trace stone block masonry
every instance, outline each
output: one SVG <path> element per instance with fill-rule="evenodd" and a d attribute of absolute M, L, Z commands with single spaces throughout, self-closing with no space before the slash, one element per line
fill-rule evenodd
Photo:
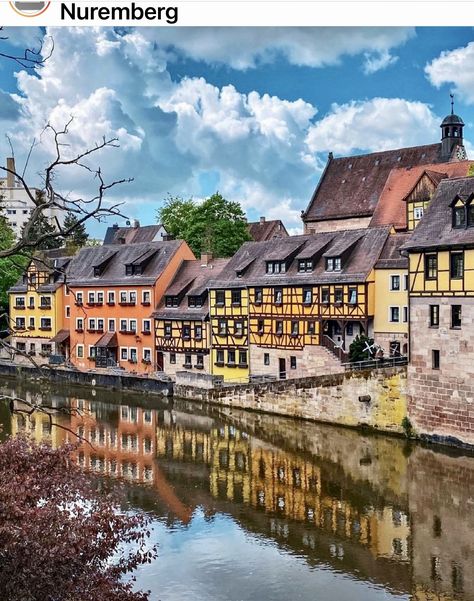
<path fill-rule="evenodd" d="M 406 380 L 406 367 L 399 367 L 355 372 L 350 372 L 256 384 L 227 385 L 220 388 L 206 389 L 196 386 L 176 384 L 174 391 L 175 396 L 183 398 L 226 406 L 354 427 L 363 426 L 398 434 L 403 434 L 402 422 L 407 413 Z"/>

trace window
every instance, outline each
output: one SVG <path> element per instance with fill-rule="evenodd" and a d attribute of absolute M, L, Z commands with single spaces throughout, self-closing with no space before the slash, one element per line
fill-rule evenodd
<path fill-rule="evenodd" d="M 96 301 L 98 305 L 99 304 L 102 305 L 104 301 L 104 294 L 101 290 L 100 292 L 97 292 L 97 297 Z"/>
<path fill-rule="evenodd" d="M 24 317 L 16 317 L 15 326 L 17 330 L 24 330 L 26 326 L 26 322 Z"/>
<path fill-rule="evenodd" d="M 216 355 L 216 364 L 221 366 L 224 365 L 224 351 L 222 350 L 217 350 Z"/>
<path fill-rule="evenodd" d="M 276 327 L 275 332 L 277 336 L 279 336 L 283 335 L 283 321 L 279 321 L 281 320 L 277 321 L 276 322 Z"/>
<path fill-rule="evenodd" d="M 429 323 L 430 327 L 438 327 L 439 325 L 439 305 L 430 305 L 429 310 Z"/>
<path fill-rule="evenodd" d="M 329 304 L 330 300 L 330 292 L 328 288 L 323 288 L 321 292 L 321 303 L 325 304 Z"/>
<path fill-rule="evenodd" d="M 400 311 L 399 307 L 395 306 L 393 306 L 389 308 L 389 321 L 394 323 L 398 323 L 400 320 Z"/>
<path fill-rule="evenodd" d="M 404 274 L 404 289 L 406 292 L 409 288 L 409 276 L 408 274 Z"/>
<path fill-rule="evenodd" d="M 226 336 L 227 334 L 227 321 L 223 319 L 220 319 L 218 322 L 218 335 L 221 336 Z"/>
<path fill-rule="evenodd" d="M 137 300 L 137 295 L 136 291 L 130 291 L 129 294 L 129 303 L 135 305 Z"/>
<path fill-rule="evenodd" d="M 223 290 L 217 290 L 215 294 L 216 301 L 216 305 L 219 306 L 224 306 L 225 304 L 225 291 Z"/>
<path fill-rule="evenodd" d="M 127 292 L 125 291 L 121 291 L 120 294 L 120 303 L 122 304 L 126 304 L 127 302 Z"/>
<path fill-rule="evenodd" d="M 202 307 L 203 302 L 202 297 L 203 296 L 189 296 L 188 299 L 188 306 L 192 308 L 197 307 Z"/>
<path fill-rule="evenodd" d="M 98 320 L 97 318 L 97 331 L 102 332 L 104 331 L 104 320 L 103 318 L 99 318 Z"/>
<path fill-rule="evenodd" d="M 274 291 L 274 304 L 281 305 L 283 301 L 283 292 L 281 288 L 276 288 Z"/>
<path fill-rule="evenodd" d="M 458 203 L 453 209 L 453 217 L 452 222 L 453 228 L 461 228 L 465 227 L 466 223 L 466 213 L 464 204 L 462 204 L 460 200 Z"/>
<path fill-rule="evenodd" d="M 243 321 L 235 321 L 234 324 L 234 333 L 236 337 L 243 337 L 244 333 L 244 326 Z"/>
<path fill-rule="evenodd" d="M 176 354 L 174 353 L 170 353 L 169 360 L 170 360 L 170 364 L 176 364 Z"/>
<path fill-rule="evenodd" d="M 30 309 L 34 309 L 35 305 L 35 301 L 34 297 L 29 297 L 29 307 Z"/>
<path fill-rule="evenodd" d="M 312 289 L 310 288 L 305 288 L 304 287 L 302 297 L 303 295 L 303 303 L 304 305 L 308 305 L 312 304 Z"/>
<path fill-rule="evenodd" d="M 35 327 L 35 318 L 33 317 L 29 317 L 29 329 L 34 329 Z"/>
<path fill-rule="evenodd" d="M 263 296 L 263 292 L 262 288 L 255 288 L 254 293 L 254 303 L 257 304 L 261 304 L 262 302 Z"/>
<path fill-rule="evenodd" d="M 464 274 L 464 257 L 463 252 L 453 252 L 450 256 L 450 275 L 452 279 L 462 279 Z"/>
<path fill-rule="evenodd" d="M 440 351 L 438 350 L 432 350 L 432 369 L 439 369 L 440 367 Z"/>
<path fill-rule="evenodd" d="M 125 319 L 121 319 L 120 322 L 120 331 L 122 332 L 126 332 L 127 330 L 127 320 Z"/>
<path fill-rule="evenodd" d="M 41 296 L 40 299 L 40 308 L 47 308 L 45 309 L 51 308 L 51 297 L 47 296 Z"/>
<path fill-rule="evenodd" d="M 228 360 L 228 365 L 235 365 L 236 356 L 235 351 L 236 350 L 230 349 L 227 354 Z"/>
<path fill-rule="evenodd" d="M 133 319 L 130 319 L 129 322 L 129 331 L 133 333 L 136 333 L 137 329 L 137 320 Z"/>
<path fill-rule="evenodd" d="M 354 324 L 352 323 L 348 323 L 346 327 L 346 332 L 348 336 L 353 336 L 354 328 Z"/>
<path fill-rule="evenodd" d="M 425 257 L 425 278 L 428 280 L 437 280 L 437 275 L 438 263 L 436 254 L 426 254 Z"/>
<path fill-rule="evenodd" d="M 293 337 L 298 336 L 299 332 L 299 322 L 297 321 L 292 321 L 291 324 L 291 334 Z"/>
<path fill-rule="evenodd" d="M 257 331 L 259 335 L 263 335 L 264 331 L 264 321 L 263 319 L 259 319 L 257 323 Z"/>
<path fill-rule="evenodd" d="M 183 339 L 185 340 L 189 340 L 191 337 L 191 326 L 188 324 L 184 325 L 183 324 L 182 335 Z"/>
<path fill-rule="evenodd" d="M 135 348 L 130 348 L 129 351 L 130 352 L 129 359 L 132 363 L 136 363 L 137 361 L 137 349 Z"/>
<path fill-rule="evenodd" d="M 334 300 L 335 304 L 342 304 L 343 300 L 343 289 L 341 288 L 336 288 L 334 294 Z"/>
<path fill-rule="evenodd" d="M 84 322 L 83 318 L 76 318 L 76 331 L 83 331 L 84 327 Z"/>
<path fill-rule="evenodd" d="M 148 319 L 143 319 L 142 322 L 142 332 L 145 333 L 150 333 L 151 329 L 151 321 Z"/>
<path fill-rule="evenodd" d="M 241 351 L 243 350 L 239 351 L 239 366 L 245 367 L 246 365 L 247 367 L 247 351 Z"/>
<path fill-rule="evenodd" d="M 268 261 L 266 265 L 266 273 L 269 274 L 274 274 L 285 273 L 286 271 L 286 263 L 282 261 Z"/>
<path fill-rule="evenodd" d="M 341 269 L 341 257 L 328 257 L 326 260 L 326 271 L 340 271 Z"/>
<path fill-rule="evenodd" d="M 89 292 L 88 295 L 88 304 L 95 304 L 95 292 Z"/>
<path fill-rule="evenodd" d="M 79 358 L 84 358 L 84 347 L 82 344 L 78 344 L 76 347 L 76 357 Z"/>
<path fill-rule="evenodd" d="M 22 342 L 18 342 L 17 341 L 16 346 L 17 351 L 24 352 L 26 352 L 26 343 Z"/>
<path fill-rule="evenodd" d="M 314 321 L 311 321 L 307 322 L 307 333 L 310 335 L 314 335 L 315 333 L 315 323 Z"/>
<path fill-rule="evenodd" d="M 457 329 L 461 328 L 462 305 L 452 305 L 451 308 L 451 328 Z"/>
<path fill-rule="evenodd" d="M 264 353 L 264 364 L 265 366 L 269 366 L 270 364 L 270 354 L 268 353 Z"/>
<path fill-rule="evenodd" d="M 201 340 L 202 338 L 202 325 L 200 324 L 195 324 L 194 329 L 194 333 L 196 341 L 197 340 Z"/>
<path fill-rule="evenodd" d="M 108 291 L 107 298 L 107 302 L 110 306 L 111 305 L 115 304 L 115 291 Z"/>
<path fill-rule="evenodd" d="M 313 270 L 313 261 L 311 260 L 304 260 L 304 259 L 298 261 L 298 271 L 301 273 L 308 272 L 312 272 Z"/>
<path fill-rule="evenodd" d="M 41 347 L 41 352 L 44 354 L 48 355 L 52 353 L 52 345 L 50 344 L 42 344 Z"/>
<path fill-rule="evenodd" d="M 18 308 L 25 308 L 25 298 L 23 297 L 16 297 L 15 300 L 15 307 Z"/>
<path fill-rule="evenodd" d="M 150 363 L 151 361 L 151 349 L 148 348 L 144 348 L 143 351 L 143 361 Z"/>
<path fill-rule="evenodd" d="M 467 208 L 468 227 L 473 227 L 474 225 L 474 202 L 471 201 Z"/>
<path fill-rule="evenodd" d="M 96 327 L 96 322 L 95 318 L 89 318 L 88 323 L 88 330 L 91 331 L 95 331 Z"/>
<path fill-rule="evenodd" d="M 166 338 L 171 338 L 172 334 L 172 323 L 170 322 L 165 322 L 164 327 L 164 334 Z"/>
<path fill-rule="evenodd" d="M 390 278 L 390 290 L 393 291 L 400 291 L 400 276 L 398 275 L 391 275 Z"/>
<path fill-rule="evenodd" d="M 98 266 L 94 266 L 93 269 L 93 274 L 95 278 L 96 278 L 100 277 L 102 269 Z"/>
<path fill-rule="evenodd" d="M 89 352 L 88 357 L 91 359 L 95 359 L 96 355 L 96 347 L 91 345 L 89 345 Z"/>
<path fill-rule="evenodd" d="M 232 290 L 231 297 L 233 306 L 240 306 L 241 304 L 241 290 Z"/>
<path fill-rule="evenodd" d="M 122 361 L 124 361 L 128 360 L 128 348 L 126 347 L 121 347 L 120 352 L 120 356 Z"/>
<path fill-rule="evenodd" d="M 49 318 L 41 318 L 40 327 L 40 329 L 45 330 L 51 330 L 51 319 Z"/>
<path fill-rule="evenodd" d="M 424 212 L 424 208 L 422 207 L 415 207 L 414 210 L 414 219 L 416 220 L 420 220 L 423 216 Z"/>
<path fill-rule="evenodd" d="M 290 368 L 292 369 L 296 369 L 297 367 L 297 361 L 296 356 L 290 356 Z"/>
<path fill-rule="evenodd" d="M 403 322 L 406 323 L 408 322 L 408 306 L 404 306 L 403 309 Z"/>
<path fill-rule="evenodd" d="M 349 288 L 348 291 L 348 302 L 349 304 L 356 305 L 357 303 L 357 289 L 355 288 Z"/>
<path fill-rule="evenodd" d="M 146 290 L 142 291 L 142 304 L 145 305 L 149 305 L 151 301 L 151 294 L 149 290 Z"/>
<path fill-rule="evenodd" d="M 115 319 L 108 319 L 108 331 L 111 332 L 115 332 Z"/>
<path fill-rule="evenodd" d="M 70 307 L 71 306 L 67 305 L 65 307 L 65 316 L 66 318 L 70 318 Z"/>

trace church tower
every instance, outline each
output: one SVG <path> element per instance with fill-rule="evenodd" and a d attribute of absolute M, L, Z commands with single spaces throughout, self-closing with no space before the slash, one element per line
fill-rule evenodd
<path fill-rule="evenodd" d="M 451 94 L 451 114 L 445 117 L 440 127 L 442 131 L 441 146 L 442 144 L 441 152 L 442 160 L 444 161 L 455 160 L 464 160 L 467 158 L 463 141 L 463 129 L 465 124 L 461 118 L 454 113 L 454 96 Z"/>

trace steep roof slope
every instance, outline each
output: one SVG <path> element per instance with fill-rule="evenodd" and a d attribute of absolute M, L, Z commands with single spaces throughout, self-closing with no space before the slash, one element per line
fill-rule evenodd
<path fill-rule="evenodd" d="M 248 228 L 250 235 L 254 241 L 262 241 L 271 239 L 275 237 L 286 237 L 289 235 L 282 221 L 280 220 L 269 220 L 262 219 L 257 222 L 248 222 Z"/>

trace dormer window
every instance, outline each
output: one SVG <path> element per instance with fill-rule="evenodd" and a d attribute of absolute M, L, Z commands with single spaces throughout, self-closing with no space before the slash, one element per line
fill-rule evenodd
<path fill-rule="evenodd" d="M 341 257 L 329 257 L 327 258 L 326 259 L 326 271 L 341 271 Z"/>
<path fill-rule="evenodd" d="M 274 274 L 285 273 L 286 271 L 286 265 L 284 261 L 268 261 L 266 264 L 266 273 L 269 274 Z"/>
<path fill-rule="evenodd" d="M 303 259 L 298 261 L 298 271 L 299 273 L 312 272 L 313 270 L 313 261 L 311 260 L 307 260 Z"/>
<path fill-rule="evenodd" d="M 179 303 L 178 302 L 178 297 L 176 296 L 169 296 L 169 295 L 165 297 L 165 306 L 169 308 L 172 307 L 178 307 Z"/>
<path fill-rule="evenodd" d="M 458 200 L 453 208 L 453 228 L 464 228 L 466 224 L 466 208 L 464 204 L 461 200 Z"/>
<path fill-rule="evenodd" d="M 127 276 L 140 275 L 142 274 L 142 265 L 140 264 L 127 264 L 126 267 L 126 274 Z"/>
<path fill-rule="evenodd" d="M 189 296 L 188 299 L 188 306 L 192 308 L 198 307 L 196 308 L 202 307 L 202 297 L 200 296 Z"/>

